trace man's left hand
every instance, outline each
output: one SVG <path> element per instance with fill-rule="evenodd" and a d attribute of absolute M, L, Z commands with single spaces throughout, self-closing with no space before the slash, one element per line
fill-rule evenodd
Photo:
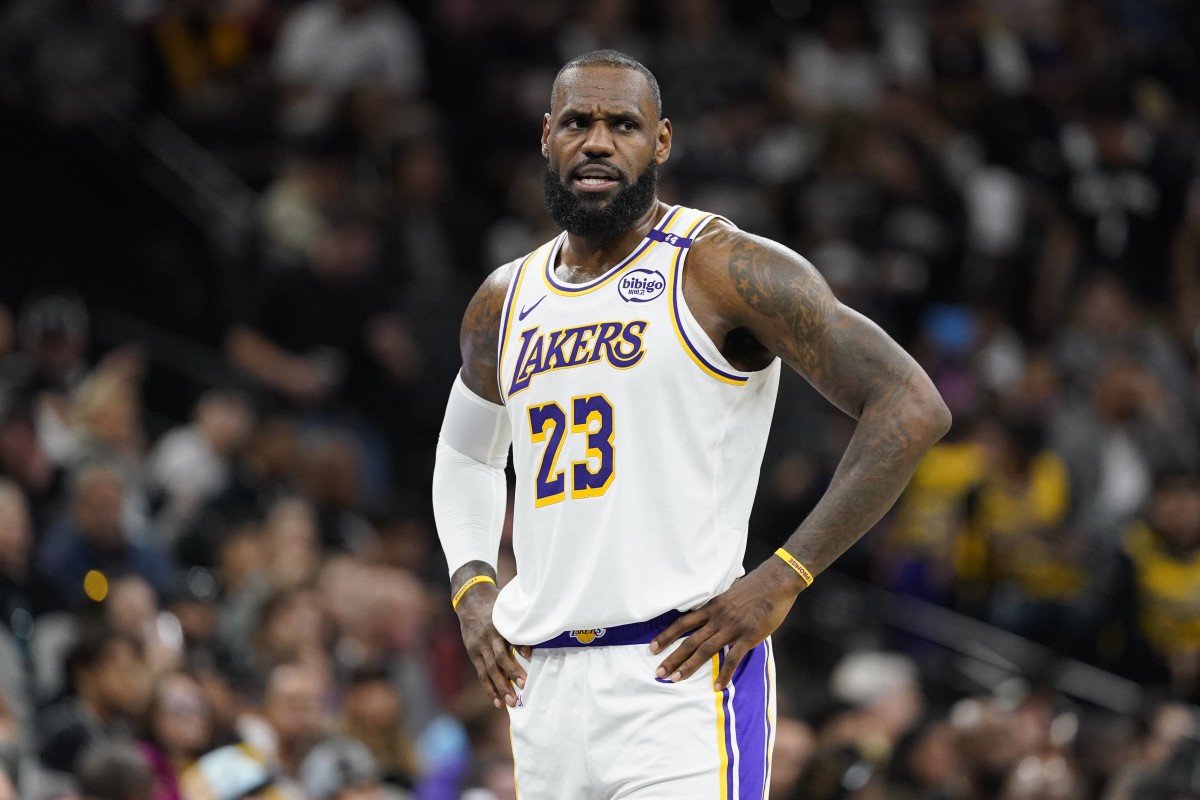
<path fill-rule="evenodd" d="M 735 581 L 727 590 L 696 610 L 684 614 L 650 643 L 650 651 L 657 654 L 689 631 L 693 631 L 657 669 L 657 677 L 676 682 L 686 679 L 727 645 L 731 646 L 714 684 L 714 690 L 723 690 L 730 682 L 739 663 L 746 654 L 779 627 L 805 584 L 782 560 L 773 557 L 749 574 Z"/>

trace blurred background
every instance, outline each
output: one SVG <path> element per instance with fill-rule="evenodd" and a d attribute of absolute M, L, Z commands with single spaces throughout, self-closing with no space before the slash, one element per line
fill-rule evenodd
<path fill-rule="evenodd" d="M 458 362 L 457 327 L 468 298 L 488 272 L 555 234 L 542 208 L 538 136 L 554 73 L 569 57 L 604 46 L 628 52 L 656 71 L 676 140 L 659 188 L 663 199 L 716 211 L 811 258 L 844 302 L 874 318 L 921 360 L 955 413 L 955 429 L 926 459 L 893 513 L 802 596 L 776 639 L 780 688 L 772 797 L 926 800 L 1174 800 L 1200 797 L 1196 704 L 1200 696 L 1200 186 L 1196 176 L 1200 93 L 1200 5 L 1188 0 L 588 0 L 3 0 L 0 15 L 0 477 L 0 799 L 514 798 L 507 718 L 484 698 L 462 648 L 428 500 L 435 436 Z M 795 376 L 785 376 L 752 524 L 747 565 L 766 559 L 823 492 L 853 426 Z"/>

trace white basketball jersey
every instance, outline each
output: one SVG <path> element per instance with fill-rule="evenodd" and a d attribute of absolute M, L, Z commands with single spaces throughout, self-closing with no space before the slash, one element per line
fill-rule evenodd
<path fill-rule="evenodd" d="M 516 483 L 513 539 L 518 576 L 501 591 L 493 615 L 498 631 L 514 644 L 538 644 L 566 631 L 591 631 L 597 637 L 606 626 L 646 621 L 672 609 L 691 610 L 726 589 L 741 574 L 748 522 L 776 397 L 779 361 L 758 372 L 740 372 L 727 362 L 690 313 L 683 300 L 682 275 L 691 241 L 715 215 L 675 206 L 627 258 L 600 277 L 581 285 L 560 282 L 554 269 L 565 233 L 519 261 L 504 306 L 498 359 L 500 388 L 511 420 Z"/>

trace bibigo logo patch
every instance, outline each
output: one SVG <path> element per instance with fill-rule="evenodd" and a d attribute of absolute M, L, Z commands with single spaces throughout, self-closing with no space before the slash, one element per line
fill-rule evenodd
<path fill-rule="evenodd" d="M 637 303 L 648 302 L 657 298 L 665 291 L 666 281 L 661 272 L 642 269 L 635 269 L 621 277 L 618 283 L 618 292 L 624 301 Z"/>

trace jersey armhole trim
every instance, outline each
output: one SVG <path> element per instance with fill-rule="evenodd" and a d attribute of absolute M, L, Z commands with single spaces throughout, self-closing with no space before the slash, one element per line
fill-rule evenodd
<path fill-rule="evenodd" d="M 745 386 L 751 374 L 738 372 L 722 358 L 718 349 L 703 331 L 687 308 L 682 292 L 682 268 L 688 247 L 681 247 L 676 254 L 672 267 L 671 320 L 676 334 L 684 350 L 702 371 L 719 381 L 733 386 Z M 706 224 L 716 218 L 725 219 L 714 214 L 707 214 L 698 219 L 683 236 L 690 239 Z M 703 352 L 702 347 L 710 351 L 708 356 Z"/>
<path fill-rule="evenodd" d="M 498 347 L 496 373 L 497 386 L 502 403 L 506 401 L 503 385 L 502 365 L 506 344 L 511 331 L 513 306 L 518 295 L 521 282 L 526 267 L 542 248 L 538 248 L 526 256 L 517 269 L 510 285 L 500 321 L 501 333 Z"/>

